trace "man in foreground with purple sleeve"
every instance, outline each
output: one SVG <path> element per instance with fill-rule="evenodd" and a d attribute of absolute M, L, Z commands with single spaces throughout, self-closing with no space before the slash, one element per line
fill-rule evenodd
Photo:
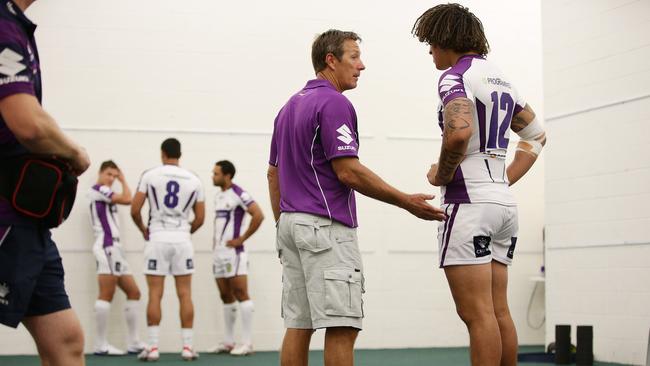
<path fill-rule="evenodd" d="M 84 149 L 65 135 L 54 120 L 41 106 L 41 78 L 38 54 L 34 37 L 35 25 L 22 13 L 34 2 L 30 0 L 0 1 L 0 168 L 2 172 L 0 179 L 3 195 L 0 199 L 0 323 L 15 328 L 21 321 L 29 331 L 35 341 L 42 364 L 50 366 L 79 366 L 84 364 L 83 349 L 83 333 L 78 319 L 71 307 L 64 285 L 64 271 L 56 244 L 52 241 L 50 231 L 41 219 L 29 217 L 19 213 L 8 199 L 6 193 L 14 188 L 7 179 L 11 171 L 8 164 L 29 154 L 36 154 L 49 157 L 54 156 L 68 164 L 73 175 L 79 175 L 87 169 L 90 163 L 88 155 Z"/>
<path fill-rule="evenodd" d="M 330 30 L 317 37 L 312 46 L 312 62 L 317 76 L 287 102 L 276 118 L 272 140 L 268 174 L 271 202 L 277 225 L 277 245 L 283 268 L 282 314 L 286 329 L 281 354 L 281 366 L 307 365 L 310 339 L 315 329 L 326 328 L 324 357 L 326 366 L 348 366 L 354 363 L 353 346 L 362 324 L 363 313 L 361 296 L 364 291 L 363 269 L 356 233 L 357 222 L 355 192 L 398 206 L 425 220 L 444 220 L 443 211 L 428 204 L 434 195 L 403 193 L 388 184 L 361 163 L 358 158 L 359 140 L 356 115 L 353 105 L 341 93 L 356 87 L 358 78 L 365 67 L 360 58 L 359 37 L 353 32 Z"/>

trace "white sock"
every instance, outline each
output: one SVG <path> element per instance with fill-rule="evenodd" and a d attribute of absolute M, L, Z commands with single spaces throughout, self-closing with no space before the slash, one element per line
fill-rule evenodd
<path fill-rule="evenodd" d="M 138 327 L 139 317 L 139 306 L 140 302 L 137 300 L 127 300 L 124 308 L 125 316 L 126 321 L 128 330 L 127 341 L 128 346 L 134 345 L 138 345 L 139 341 Z"/>
<path fill-rule="evenodd" d="M 242 324 L 242 343 L 247 344 L 252 344 L 252 325 L 254 309 L 254 305 L 251 299 L 244 301 L 239 303 L 240 308 L 241 312 Z"/>
<path fill-rule="evenodd" d="M 193 329 L 191 328 L 182 328 L 181 331 L 182 340 L 183 344 L 183 348 L 187 346 L 192 347 L 193 341 Z"/>
<path fill-rule="evenodd" d="M 95 342 L 95 348 L 99 350 L 104 349 L 108 345 L 107 338 L 108 323 L 108 319 L 110 312 L 111 303 L 103 300 L 96 300 L 95 305 L 96 329 L 97 330 Z"/>
<path fill-rule="evenodd" d="M 224 336 L 223 343 L 234 344 L 234 328 L 237 316 L 237 302 L 232 303 L 223 305 L 224 317 Z"/>
<path fill-rule="evenodd" d="M 158 325 L 154 326 L 148 326 L 149 346 L 152 347 L 158 347 L 159 339 L 159 334 L 160 330 Z"/>

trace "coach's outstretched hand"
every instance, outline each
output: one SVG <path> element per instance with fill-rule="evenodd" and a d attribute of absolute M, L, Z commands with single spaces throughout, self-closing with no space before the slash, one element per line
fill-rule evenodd
<path fill-rule="evenodd" d="M 427 201 L 432 200 L 436 196 L 425 194 L 409 194 L 403 207 L 405 209 L 415 216 L 422 219 L 430 221 L 442 221 L 446 219 L 446 215 L 442 209 L 430 205 Z"/>

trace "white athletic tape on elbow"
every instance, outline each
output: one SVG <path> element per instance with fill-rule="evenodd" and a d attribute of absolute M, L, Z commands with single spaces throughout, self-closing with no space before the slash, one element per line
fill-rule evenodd
<path fill-rule="evenodd" d="M 536 118 L 524 128 L 518 132 L 515 132 L 520 136 L 520 141 L 517 146 L 517 151 L 521 151 L 533 154 L 533 155 L 538 156 L 541 152 L 543 145 L 545 142 L 545 132 L 540 122 Z"/>

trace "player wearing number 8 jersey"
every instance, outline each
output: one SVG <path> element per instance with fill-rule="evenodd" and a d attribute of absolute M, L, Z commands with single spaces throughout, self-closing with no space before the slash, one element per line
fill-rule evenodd
<path fill-rule="evenodd" d="M 188 361 L 199 357 L 192 347 L 193 307 L 191 296 L 191 280 L 194 269 L 192 244 L 189 235 L 194 232 L 204 223 L 204 194 L 199 178 L 191 172 L 178 166 L 181 153 L 180 142 L 172 137 L 162 142 L 161 153 L 163 165 L 146 171 L 142 176 L 132 203 L 131 215 L 147 242 L 145 249 L 145 271 L 149 293 L 147 311 L 147 318 L 149 337 L 148 347 L 138 357 L 143 360 L 152 361 L 159 358 L 158 348 L 159 328 L 161 317 L 160 304 L 164 287 L 165 275 L 173 275 L 180 304 L 181 330 L 183 342 L 182 357 Z M 146 199 L 149 206 L 149 226 L 144 225 L 140 212 Z M 190 222 L 191 211 L 195 218 Z"/>
<path fill-rule="evenodd" d="M 545 142 L 545 134 L 533 111 L 525 102 L 508 77 L 486 58 L 489 48 L 480 20 L 466 8 L 457 4 L 444 4 L 429 9 L 417 19 L 412 33 L 421 41 L 427 43 L 437 69 L 445 71 L 440 78 L 437 88 L 441 102 L 438 114 L 439 124 L 443 132 L 442 147 L 438 163 L 432 165 L 427 177 L 432 185 L 441 187 L 443 206 L 449 219 L 438 226 L 439 265 L 444 268 L 459 315 L 468 327 L 470 335 L 470 348 L 472 365 L 517 365 L 517 334 L 507 306 L 507 266 L 511 264 L 517 240 L 518 223 L 516 203 L 508 188 L 522 177 L 534 163 Z M 514 161 L 506 167 L 506 157 L 511 129 L 520 136 Z"/>

